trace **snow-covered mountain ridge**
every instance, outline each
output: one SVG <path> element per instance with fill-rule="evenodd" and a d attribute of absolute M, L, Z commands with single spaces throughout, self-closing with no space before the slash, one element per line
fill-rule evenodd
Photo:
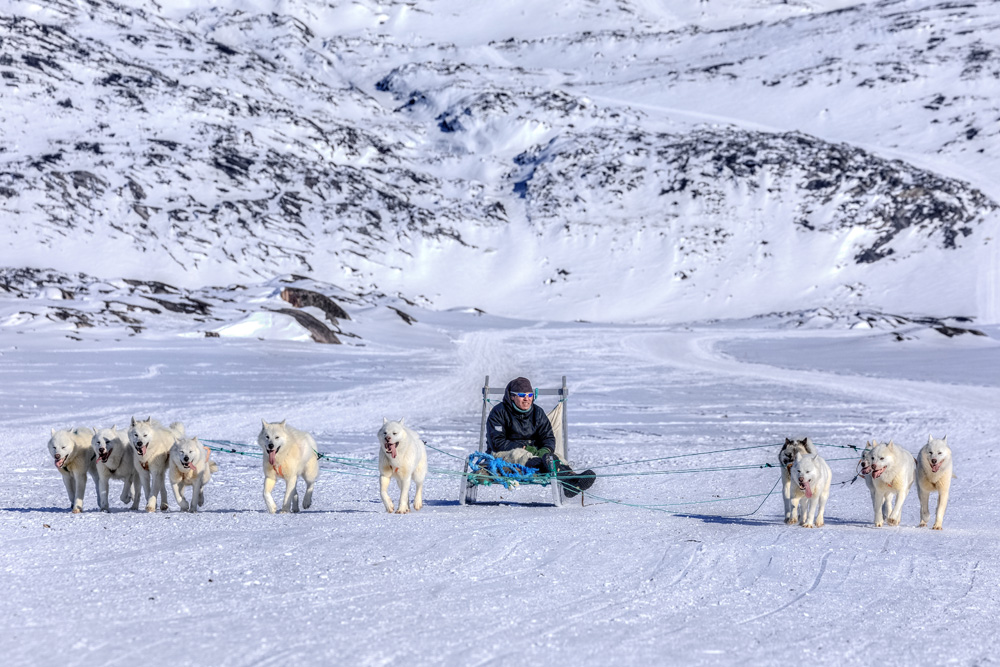
<path fill-rule="evenodd" d="M 770 2 L 656 3 L 597 0 L 555 9 L 517 0 L 475 9 L 452 0 L 407 3 L 271 1 L 198 3 L 98 2 L 16 3 L 0 21 L 3 124 L 0 128 L 0 202 L 6 226 L 0 266 L 92 276 L 86 280 L 158 282 L 197 292 L 209 285 L 257 285 L 258 293 L 272 293 L 276 276 L 301 274 L 343 296 L 398 295 L 429 308 L 478 307 L 497 314 L 547 319 L 683 321 L 822 307 L 859 308 L 995 321 L 1000 314 L 996 241 L 999 156 L 990 150 L 1000 129 L 1000 25 L 990 2 Z M 5 308 L 8 324 L 31 328 L 24 302 Z M 15 293 L 18 301 L 43 293 L 44 281 Z M 236 287 L 229 298 L 240 302 L 249 292 Z"/>

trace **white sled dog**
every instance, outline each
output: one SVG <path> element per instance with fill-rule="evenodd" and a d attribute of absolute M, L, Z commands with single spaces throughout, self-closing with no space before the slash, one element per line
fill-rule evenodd
<path fill-rule="evenodd" d="M 903 504 L 916 475 L 916 462 L 912 454 L 891 440 L 887 443 L 872 443 L 875 445 L 872 453 L 872 474 L 875 491 L 873 498 L 874 520 L 876 527 L 881 527 L 884 519 L 892 526 L 899 525 Z M 889 503 L 892 508 L 887 517 L 882 513 L 888 500 L 887 496 L 894 496 L 893 502 Z"/>
<path fill-rule="evenodd" d="M 383 424 L 376 435 L 380 444 L 379 450 L 380 494 L 387 513 L 409 513 L 409 492 L 412 479 L 416 486 L 413 509 L 419 511 L 423 506 L 422 491 L 427 471 L 427 459 L 425 445 L 416 432 L 405 426 L 403 419 L 393 422 L 383 417 Z M 396 481 L 400 491 L 398 508 L 394 508 L 388 492 L 391 479 Z"/>
<path fill-rule="evenodd" d="M 826 461 L 817 453 L 808 454 L 797 452 L 790 471 L 790 476 L 793 483 L 791 502 L 792 506 L 792 524 L 796 520 L 800 502 L 805 498 L 801 519 L 801 526 L 808 528 L 824 526 L 824 511 L 829 496 L 832 478 L 832 472 Z"/>
<path fill-rule="evenodd" d="M 876 489 L 874 479 L 872 475 L 873 459 L 873 453 L 878 441 L 866 441 L 865 449 L 862 451 L 858 466 L 858 475 L 863 478 L 868 488 L 873 506 L 874 506 L 876 495 Z M 883 499 L 883 516 L 887 516 L 891 513 L 892 507 L 892 496 L 886 495 Z"/>
<path fill-rule="evenodd" d="M 82 513 L 87 474 L 91 475 L 98 497 L 98 503 L 100 507 L 101 499 L 95 462 L 96 457 L 91 449 L 90 444 L 93 433 L 89 428 L 77 428 L 57 431 L 52 428 L 47 447 L 62 478 L 68 497 L 72 513 Z"/>
<path fill-rule="evenodd" d="M 925 527 L 930 516 L 929 507 L 930 493 L 938 491 L 938 501 L 933 529 L 941 531 L 945 511 L 948 503 L 951 480 L 954 476 L 952 455 L 946 437 L 939 439 L 929 436 L 927 444 L 918 453 L 917 488 L 920 505 L 920 527 Z"/>
<path fill-rule="evenodd" d="M 124 503 L 132 503 L 131 510 L 137 510 L 141 500 L 141 483 L 133 462 L 134 450 L 130 445 L 126 434 L 118 432 L 116 426 L 102 429 L 93 427 L 94 434 L 91 440 L 91 446 L 96 457 L 96 466 L 99 483 L 99 497 L 100 509 L 105 512 L 109 512 L 109 483 L 111 479 L 124 480 L 120 500 Z"/>
<path fill-rule="evenodd" d="M 163 427 L 159 422 L 148 417 L 146 420 L 136 421 L 133 416 L 128 433 L 130 443 L 135 450 L 136 455 L 133 460 L 135 469 L 139 476 L 147 500 L 146 512 L 156 512 L 158 495 L 160 500 L 160 509 L 166 512 L 169 508 L 165 480 L 170 450 L 176 440 L 185 436 L 184 425 L 179 422 L 172 423 L 169 428 Z"/>
<path fill-rule="evenodd" d="M 203 488 L 211 479 L 212 474 L 218 471 L 218 465 L 210 459 L 210 450 L 202 445 L 196 437 L 189 438 L 185 437 L 177 440 L 171 448 L 169 456 L 169 477 L 174 494 L 181 511 L 197 512 L 197 507 L 204 505 L 204 493 Z M 190 504 L 184 497 L 183 492 L 184 486 L 192 486 L 192 492 Z"/>
<path fill-rule="evenodd" d="M 285 492 L 281 512 L 299 512 L 299 504 L 296 486 L 299 476 L 303 477 L 306 483 L 306 488 L 301 507 L 307 510 L 311 505 L 314 484 L 319 473 L 318 456 L 315 440 L 309 433 L 287 426 L 285 420 L 277 423 L 268 423 L 262 419 L 262 428 L 258 436 L 258 443 L 264 453 L 263 468 L 265 477 L 263 495 L 269 513 L 275 513 L 277 508 L 271 494 L 279 476 L 285 480 Z"/>
<path fill-rule="evenodd" d="M 782 489 L 786 524 L 793 524 L 797 522 L 793 517 L 791 468 L 798 453 L 807 454 L 816 454 L 817 452 L 810 438 L 792 440 L 786 437 L 784 445 L 780 449 L 778 457 L 781 469 Z"/>

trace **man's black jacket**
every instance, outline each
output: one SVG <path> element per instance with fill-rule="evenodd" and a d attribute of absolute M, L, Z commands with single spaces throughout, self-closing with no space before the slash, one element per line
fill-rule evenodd
<path fill-rule="evenodd" d="M 541 456 L 547 452 L 554 453 L 555 441 L 552 427 L 544 411 L 533 403 L 528 412 L 521 412 L 515 407 L 510 397 L 511 382 L 507 384 L 504 394 L 503 401 L 491 410 L 486 424 L 487 449 L 489 453 L 501 452 L 523 447 L 536 456 Z"/>

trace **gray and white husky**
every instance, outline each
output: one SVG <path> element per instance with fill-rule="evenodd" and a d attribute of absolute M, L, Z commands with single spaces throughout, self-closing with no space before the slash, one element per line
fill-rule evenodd
<path fill-rule="evenodd" d="M 797 522 L 797 518 L 793 518 L 791 469 L 795 461 L 797 454 L 816 454 L 817 450 L 809 437 L 802 439 L 786 439 L 778 454 L 778 458 L 781 470 L 783 500 L 786 524 L 793 524 Z"/>

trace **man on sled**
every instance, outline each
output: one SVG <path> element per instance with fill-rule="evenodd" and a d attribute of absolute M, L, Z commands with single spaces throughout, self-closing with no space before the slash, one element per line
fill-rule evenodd
<path fill-rule="evenodd" d="M 554 454 L 555 440 L 552 427 L 544 411 L 534 403 L 534 390 L 529 380 L 522 376 L 510 381 L 506 387 L 503 400 L 491 410 L 486 424 L 487 452 L 497 458 L 546 472 L 550 470 L 550 464 L 554 462 L 565 498 L 571 498 L 592 486 L 596 476 L 592 469 L 576 474 Z"/>

